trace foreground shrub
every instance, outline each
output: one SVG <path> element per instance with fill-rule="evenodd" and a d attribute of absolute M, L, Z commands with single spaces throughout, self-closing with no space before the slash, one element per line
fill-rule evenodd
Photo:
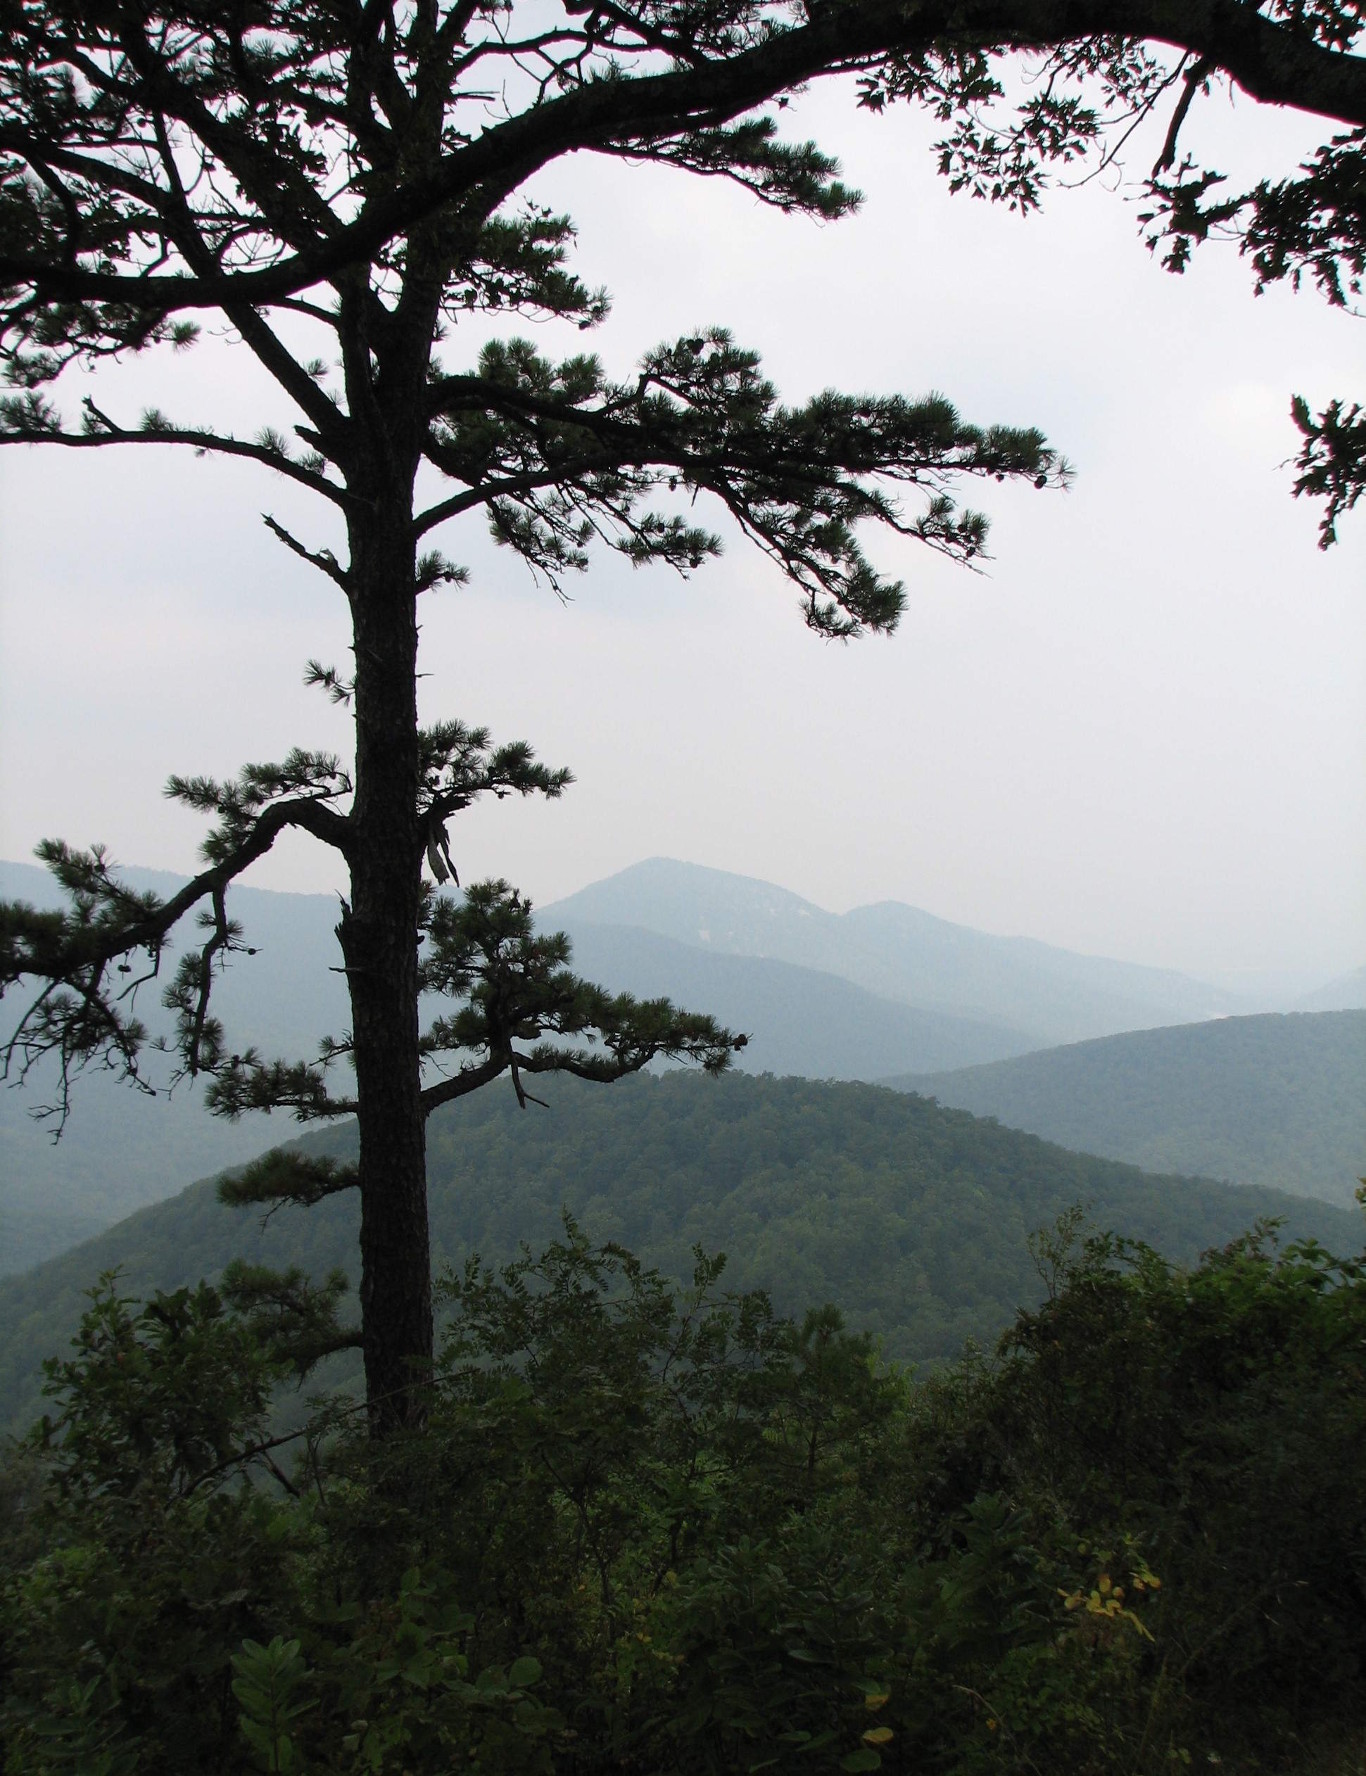
<path fill-rule="evenodd" d="M 1183 1271 L 1138 1244 L 1080 1237 L 1074 1219 L 1037 1246 L 1048 1294 L 995 1351 L 921 1380 L 887 1369 L 831 1307 L 782 1320 L 762 1294 L 726 1294 L 720 1261 L 699 1257 L 691 1288 L 679 1290 L 616 1246 L 594 1248 L 579 1231 L 495 1273 L 474 1263 L 444 1283 L 447 1330 L 421 1430 L 374 1442 L 347 1401 L 314 1401 L 306 1414 L 286 1387 L 298 1357 L 274 1324 L 203 1287 L 136 1304 L 102 1280 L 70 1358 L 48 1366 L 54 1412 L 13 1455 L 1 1493 L 4 1769 L 25 1774 L 159 1772 L 721 1772 L 1155 1772 L 1202 1762 L 1284 1772 L 1325 1769 L 1352 1750 L 1366 1699 L 1360 1653 L 1366 1616 L 1366 1297 L 1360 1264 L 1303 1244 L 1279 1252 L 1267 1228 Z"/>

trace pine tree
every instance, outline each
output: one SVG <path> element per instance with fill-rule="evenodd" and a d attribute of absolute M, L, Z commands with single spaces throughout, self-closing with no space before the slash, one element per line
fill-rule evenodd
<path fill-rule="evenodd" d="M 132 893 L 99 850 L 40 849 L 70 897 L 65 914 L 0 907 L 0 984 L 38 983 L 7 1053 L 12 1071 L 56 1055 L 63 1089 L 84 1064 L 107 1063 L 139 1083 L 147 1044 L 133 989 L 161 971 L 175 927 L 192 914 L 200 928 L 164 991 L 177 1017 L 177 1060 L 223 1114 L 282 1107 L 306 1120 L 355 1114 L 360 1152 L 354 1172 L 274 1162 L 251 1173 L 241 1192 L 307 1201 L 344 1187 L 361 1194 L 361 1345 L 376 1430 L 406 1422 L 432 1338 L 424 1163 L 424 1119 L 437 1104 L 509 1072 L 515 1087 L 546 1068 L 612 1079 L 666 1053 L 721 1068 L 739 1040 L 708 1020 L 608 996 L 572 977 L 563 940 L 536 936 L 528 905 L 504 884 L 485 884 L 458 903 L 432 894 L 453 873 L 448 822 L 481 795 L 559 795 L 567 777 L 455 720 L 423 729 L 417 714 L 418 602 L 464 574 L 430 543 L 440 528 L 472 514 L 554 586 L 587 566 L 594 545 L 689 573 L 720 550 L 716 534 L 677 512 L 676 493 L 710 498 L 788 577 L 816 634 L 841 639 L 895 628 L 905 593 L 869 565 L 858 527 L 876 523 L 965 563 L 983 553 L 986 520 L 956 503 L 963 477 L 1060 485 L 1066 466 L 1036 431 L 966 424 L 946 399 L 824 394 L 798 408 L 782 405 L 754 355 L 717 328 L 661 345 L 619 382 L 588 352 L 553 361 L 510 329 L 462 366 L 449 361 L 465 318 L 488 314 L 600 324 L 608 303 L 570 268 L 573 224 L 524 198 L 534 173 L 575 150 L 634 157 L 737 181 L 778 209 L 837 219 L 858 201 L 816 145 L 784 142 L 765 107 L 822 73 L 860 75 L 865 105 L 915 101 L 944 118 L 943 169 L 958 185 L 1026 209 L 1038 202 L 1050 164 L 1104 151 L 1133 115 L 1172 109 L 1148 224 L 1175 268 L 1212 228 L 1238 232 L 1262 279 L 1310 274 L 1338 301 L 1360 284 L 1366 67 L 1352 52 L 1362 20 L 1347 0 L 1181 5 L 1153 1 L 768 5 L 756 0 L 569 0 L 539 8 L 464 0 L 255 0 L 254 5 L 0 0 L 0 345 L 14 392 L 0 408 L 0 441 L 82 449 L 167 443 L 246 458 L 308 490 L 340 517 L 343 556 L 268 521 L 281 543 L 332 581 L 351 612 L 353 667 L 310 663 L 309 678 L 354 713 L 351 760 L 301 748 L 225 783 L 175 776 L 169 793 L 211 818 L 201 873 L 170 899 Z M 210 1009 L 214 976 L 247 942 L 227 910 L 230 886 L 290 828 L 340 853 L 351 881 L 338 932 L 352 1027 L 308 1062 L 235 1051 Z M 237 437 L 203 416 L 118 416 L 88 397 L 74 422 L 49 393 L 67 367 L 194 340 L 203 314 L 221 317 L 294 408 L 294 432 Z M 1189 104 L 1225 76 L 1265 101 L 1298 105 L 1349 126 L 1302 176 L 1234 198 L 1175 152 Z M 1341 405 L 1316 419 L 1304 408 L 1306 490 L 1328 495 L 1330 524 L 1360 492 L 1361 415 Z M 1003 123 L 999 63 L 1022 48 L 1038 52 L 1046 77 Z M 423 989 L 453 994 L 456 1009 L 421 1028 Z"/>

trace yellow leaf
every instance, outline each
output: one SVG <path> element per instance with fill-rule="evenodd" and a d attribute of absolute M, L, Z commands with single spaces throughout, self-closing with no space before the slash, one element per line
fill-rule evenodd
<path fill-rule="evenodd" d="M 892 1729 L 884 1726 L 869 1729 L 862 1734 L 862 1741 L 871 1746 L 880 1746 L 889 1742 L 894 1737 Z"/>
<path fill-rule="evenodd" d="M 889 1692 L 881 1692 L 865 1695 L 865 1706 L 870 1710 L 877 1710 L 884 1706 L 889 1700 Z"/>
<path fill-rule="evenodd" d="M 1098 1587 L 1102 1595 L 1108 1594 L 1111 1589 L 1111 1580 L 1108 1574 L 1101 1574 L 1098 1580 Z"/>

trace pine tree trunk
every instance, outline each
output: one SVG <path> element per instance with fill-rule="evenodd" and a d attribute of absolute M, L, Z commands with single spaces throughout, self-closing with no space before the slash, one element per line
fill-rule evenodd
<path fill-rule="evenodd" d="M 416 698 L 417 622 L 410 498 L 394 500 L 388 515 L 373 509 L 351 527 L 352 606 L 355 653 L 356 783 L 350 902 L 338 930 L 348 975 L 358 1096 L 361 1283 L 364 1370 L 372 1431 L 382 1435 L 421 1417 L 421 1386 L 432 1357 L 433 1333 L 423 1114 L 418 1044 L 417 951 L 422 845 L 418 816 L 419 758 Z"/>

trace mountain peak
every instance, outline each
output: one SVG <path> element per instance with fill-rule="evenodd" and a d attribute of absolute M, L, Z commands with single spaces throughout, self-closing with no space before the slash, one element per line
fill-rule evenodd
<path fill-rule="evenodd" d="M 1027 938 L 996 936 L 948 921 L 902 902 L 885 901 L 836 915 L 769 881 L 657 856 L 640 862 L 541 910 L 546 927 L 632 927 L 716 953 L 774 959 L 840 976 L 888 999 L 1029 1032 L 1039 1047 L 1132 1029 L 1199 1020 L 1249 1009 L 1229 993 L 1180 974 L 1071 952 Z"/>

